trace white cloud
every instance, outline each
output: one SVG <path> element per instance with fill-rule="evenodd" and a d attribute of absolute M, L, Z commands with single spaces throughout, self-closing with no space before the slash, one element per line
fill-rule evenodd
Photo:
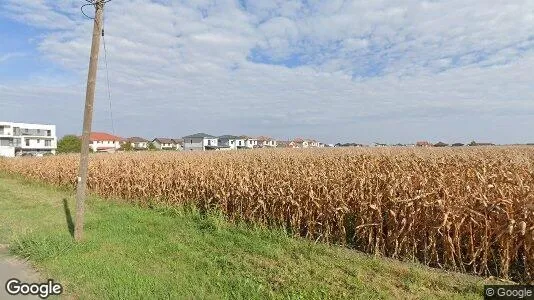
<path fill-rule="evenodd" d="M 407 0 L 391 2 L 381 1 L 280 1 L 247 1 L 242 5 L 236 1 L 126 1 L 114 0 L 106 6 L 106 37 L 116 124 L 120 135 L 179 136 L 195 131 L 211 131 L 215 134 L 226 133 L 272 134 L 280 137 L 297 136 L 316 136 L 333 141 L 339 139 L 371 142 L 377 139 L 407 142 L 417 138 L 460 139 L 494 137 L 505 142 L 529 138 L 528 131 L 521 126 L 534 125 L 527 117 L 513 133 L 508 134 L 492 129 L 495 124 L 510 129 L 519 116 L 532 116 L 534 88 L 529 79 L 534 63 L 534 23 L 532 15 L 534 3 L 530 1 L 450 1 L 444 2 Z M 22 81 L 0 87 L 0 119 L 29 116 L 55 119 L 63 133 L 77 131 L 84 93 L 92 23 L 79 15 L 79 1 L 31 1 L 8 0 L 1 6 L 11 18 L 49 30 L 39 41 L 39 51 L 45 57 L 76 76 L 65 86 L 51 78 L 40 82 Z M 106 98 L 102 52 L 100 64 L 95 127 L 109 131 L 108 104 Z M 12 114 L 2 113 L 21 102 L 33 104 L 29 111 Z M 284 62 L 292 67 L 273 64 Z"/>
<path fill-rule="evenodd" d="M 0 54 L 0 63 L 2 63 L 11 59 L 15 58 L 27 56 L 26 55 L 25 53 L 17 52 L 11 52 L 13 53 Z"/>

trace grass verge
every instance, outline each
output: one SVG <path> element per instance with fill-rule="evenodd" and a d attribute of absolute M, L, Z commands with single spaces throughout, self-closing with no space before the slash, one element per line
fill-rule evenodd
<path fill-rule="evenodd" d="M 86 299 L 267 299 L 331 299 L 336 298 L 361 299 L 480 299 L 485 281 L 481 278 L 455 273 L 448 273 L 414 264 L 376 258 L 345 248 L 316 244 L 306 240 L 288 237 L 284 232 L 227 223 L 222 216 L 214 215 L 205 216 L 193 210 L 164 208 L 160 209 L 145 209 L 121 202 L 89 197 L 86 209 L 85 242 L 78 244 L 74 243 L 71 235 L 74 210 L 73 192 L 0 175 L 0 243 L 10 243 L 12 254 L 26 258 L 37 268 L 44 278 L 52 278 L 64 285 L 67 298 Z"/>

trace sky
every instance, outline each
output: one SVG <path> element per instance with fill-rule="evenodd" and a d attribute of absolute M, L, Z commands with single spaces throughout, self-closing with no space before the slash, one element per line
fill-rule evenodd
<path fill-rule="evenodd" d="M 534 142 L 534 0 L 425 0 L 368 1 L 270 0 L 113 0 L 105 6 L 105 32 L 111 101 L 111 110 L 108 95 L 103 44 L 100 55 L 93 124 L 93 131 L 113 132 L 118 136 L 166 137 L 175 138 L 198 132 L 216 135 L 267 135 L 283 140 L 299 137 L 318 139 L 327 143 L 347 142 L 370 143 L 413 143 L 419 141 L 519 143 Z M 79 12 L 84 0 L 0 0 L 0 120 L 19 122 L 57 124 L 58 136 L 81 132 L 91 37 L 93 23 Z M 91 15 L 95 9 L 86 6 L 86 13 Z"/>

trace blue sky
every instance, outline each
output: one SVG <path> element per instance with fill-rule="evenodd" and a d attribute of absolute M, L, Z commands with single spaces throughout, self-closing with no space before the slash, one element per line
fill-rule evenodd
<path fill-rule="evenodd" d="M 424 140 L 449 142 L 479 140 L 501 143 L 534 142 L 534 86 L 531 74 L 534 67 L 534 2 L 525 0 L 505 1 L 421 1 L 417 0 L 377 1 L 221 0 L 174 1 L 170 0 L 114 0 L 106 6 L 106 36 L 114 119 L 116 134 L 123 136 L 178 137 L 192 133 L 270 135 L 280 139 L 299 137 L 317 138 L 327 142 L 412 142 Z M 2 0 L 0 6 L 0 120 L 55 123 L 60 134 L 80 133 L 92 24 L 79 11 L 82 0 Z M 111 131 L 111 124 L 102 52 L 98 77 L 94 124 L 94 130 Z"/>
<path fill-rule="evenodd" d="M 0 18 L 0 38 L 2 41 L 2 48 L 0 48 L 0 56 L 2 58 L 2 67 L 0 70 L 0 80 L 5 81 L 23 80 L 28 79 L 29 75 L 35 70 L 35 66 L 39 64 L 39 69 L 47 67 L 42 64 L 53 65 L 49 62 L 44 62 L 40 59 L 37 49 L 38 44 L 32 41 L 43 32 L 38 29 L 4 18 Z"/>

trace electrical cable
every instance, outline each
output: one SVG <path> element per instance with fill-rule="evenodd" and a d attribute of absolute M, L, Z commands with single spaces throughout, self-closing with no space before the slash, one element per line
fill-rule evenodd
<path fill-rule="evenodd" d="M 111 92 L 109 76 L 109 70 L 107 58 L 107 48 L 105 38 L 105 14 L 103 13 L 102 27 L 102 31 L 101 33 L 103 42 L 104 52 L 104 57 L 106 72 L 106 76 L 108 96 L 110 115 L 112 132 L 113 136 L 115 134 L 114 123 L 112 104 Z M 89 16 L 84 12 L 84 7 L 91 6 L 96 6 L 99 0 L 85 0 L 87 3 L 81 6 L 80 9 L 82 13 L 86 18 L 94 20 L 95 18 Z M 105 0 L 107 1 L 102 1 L 102 5 L 110 2 L 113 0 Z"/>
<path fill-rule="evenodd" d="M 106 71 L 106 76 L 108 93 L 108 97 L 110 113 L 112 132 L 113 136 L 115 134 L 114 123 L 112 104 L 111 92 L 109 76 L 109 70 L 107 56 L 107 51 L 104 27 L 105 29 L 105 15 L 104 13 L 103 20 L 102 35 L 104 50 L 104 56 Z"/>

